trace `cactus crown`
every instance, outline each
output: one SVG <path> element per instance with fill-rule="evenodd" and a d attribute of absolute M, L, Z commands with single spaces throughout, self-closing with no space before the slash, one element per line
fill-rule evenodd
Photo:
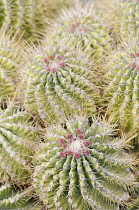
<path fill-rule="evenodd" d="M 67 120 L 64 128 L 59 125 L 52 128 L 48 131 L 44 137 L 45 142 L 40 145 L 36 159 L 36 164 L 35 171 L 33 175 L 33 185 L 39 195 L 41 200 L 51 209 L 78 209 L 82 210 L 89 209 L 103 209 L 114 210 L 121 204 L 127 201 L 129 198 L 128 186 L 133 187 L 135 183 L 135 179 L 131 169 L 136 161 L 132 156 L 123 150 L 125 144 L 125 140 L 114 138 L 112 134 L 115 134 L 114 128 L 109 125 L 109 123 L 94 119 L 91 126 L 89 122 L 85 117 L 78 117 L 74 120 Z"/>
<path fill-rule="evenodd" d="M 94 13 L 93 5 L 91 4 L 82 5 L 78 3 L 75 7 L 75 8 L 68 11 L 67 10 L 63 10 L 63 12 L 60 18 L 59 19 L 58 24 L 54 24 L 55 27 L 53 27 L 54 31 L 50 36 L 54 38 L 54 42 L 56 39 L 58 43 L 59 38 L 64 38 L 67 34 L 68 33 L 74 45 L 78 44 L 77 43 L 81 45 L 83 49 L 96 58 L 100 58 L 103 54 L 107 54 L 107 52 L 110 48 L 110 38 L 104 25 L 101 21 L 99 17 L 95 14 Z"/>
<path fill-rule="evenodd" d="M 29 175 L 31 172 L 30 164 L 31 158 L 33 155 L 33 146 L 35 149 L 35 143 L 37 140 L 37 133 L 35 128 L 31 125 L 32 121 L 32 119 L 27 113 L 21 112 L 20 112 L 18 108 L 15 108 L 9 105 L 9 107 L 8 108 L 4 110 L 0 110 L 0 164 L 0 175 L 1 181 L 4 181 L 9 179 L 10 178 L 13 182 L 24 183 L 27 179 Z"/>
<path fill-rule="evenodd" d="M 99 104 L 100 97 L 99 92 L 97 88 L 98 82 L 96 82 L 96 76 L 92 66 L 89 62 L 89 60 L 79 48 L 71 47 L 69 44 L 69 39 L 59 41 L 59 43 L 50 45 L 46 47 L 40 52 L 40 51 L 31 57 L 34 57 L 25 70 L 25 75 L 23 84 L 26 86 L 25 105 L 31 110 L 37 113 L 38 112 L 42 120 L 47 121 L 54 120 L 65 115 L 71 116 L 70 115 L 84 110 L 88 114 L 94 112 L 96 104 Z"/>

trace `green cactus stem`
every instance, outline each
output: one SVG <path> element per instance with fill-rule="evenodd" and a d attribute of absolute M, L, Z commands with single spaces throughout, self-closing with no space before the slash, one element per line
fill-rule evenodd
<path fill-rule="evenodd" d="M 139 1 L 137 0 L 114 0 L 113 8 L 115 9 L 113 16 L 114 16 L 114 21 L 113 27 L 119 35 L 125 36 L 128 32 L 129 33 L 136 35 L 139 33 Z"/>
<path fill-rule="evenodd" d="M 7 34 L 4 32 L 0 31 L 0 96 L 2 101 L 5 100 L 10 97 L 11 98 L 13 98 L 18 87 L 19 81 L 19 73 L 18 69 L 20 64 L 22 63 L 23 55 L 22 49 L 20 49 L 19 46 L 22 48 L 22 43 L 19 41 L 16 42 L 14 37 L 11 41 L 10 38 L 10 34 L 11 33 Z"/>
<path fill-rule="evenodd" d="M 52 0 L 54 1 L 46 0 L 11 0 L 13 1 L 7 0 L 1 0 L 0 3 L 0 28 L 4 29 L 5 30 L 9 30 L 9 28 L 13 30 L 13 34 L 17 36 L 21 36 L 21 35 L 25 38 L 29 38 L 30 40 L 34 42 L 35 41 L 43 35 L 45 28 L 49 24 L 49 18 L 53 18 L 59 14 L 62 7 L 63 6 L 70 6 L 72 1 L 68 0 L 65 2 L 62 0 Z"/>
<path fill-rule="evenodd" d="M 98 89 L 96 86 L 98 82 L 97 77 L 94 72 L 92 65 L 89 60 L 80 49 L 75 49 L 75 47 L 70 46 L 70 42 L 68 38 L 66 41 L 61 40 L 58 44 L 51 44 L 42 50 L 32 55 L 32 60 L 29 64 L 25 69 L 23 73 L 24 78 L 22 87 L 25 94 L 24 98 L 25 106 L 34 113 L 38 113 L 43 121 L 48 121 L 60 119 L 64 116 L 69 116 L 74 113 L 79 113 L 83 111 L 89 115 L 96 111 L 96 105 L 99 105 L 100 97 Z"/>
<path fill-rule="evenodd" d="M 12 186 L 9 184 L 2 184 L 4 185 L 0 186 L 0 209 L 3 210 L 10 209 L 10 210 L 14 209 L 13 210 L 17 209 L 21 210 L 25 209 L 24 207 L 28 206 L 28 201 L 30 198 L 31 188 L 29 189 L 25 189 L 27 190 L 22 191 L 18 189 L 16 189 Z"/>
<path fill-rule="evenodd" d="M 48 208 L 62 210 L 76 209 L 81 210 L 91 209 L 104 210 L 116 210 L 121 205 L 126 203 L 130 197 L 128 189 L 132 188 L 136 185 L 134 176 L 132 172 L 133 165 L 136 164 L 135 158 L 131 155 L 124 151 L 124 147 L 126 147 L 125 139 L 120 139 L 112 136 L 116 134 L 116 130 L 110 126 L 107 122 L 103 121 L 103 122 L 98 119 L 94 119 L 91 126 L 89 120 L 84 117 L 78 117 L 74 120 L 67 120 L 64 128 L 60 125 L 48 129 L 44 137 L 44 141 L 47 142 L 41 144 L 36 157 L 36 165 L 33 177 L 33 185 L 40 198 Z"/>
<path fill-rule="evenodd" d="M 131 129 L 138 129 L 139 117 L 139 98 L 138 91 L 139 85 L 138 87 L 139 81 L 139 52 L 137 51 L 130 51 L 124 52 L 120 51 L 116 53 L 115 54 L 111 60 L 108 65 L 108 72 L 105 77 L 108 83 L 108 87 L 107 85 L 105 92 L 104 90 L 104 97 L 108 102 L 108 114 L 115 113 L 115 120 L 119 120 L 122 126 L 129 131 Z"/>
<path fill-rule="evenodd" d="M 53 24 L 56 26 L 52 28 L 54 29 L 54 31 L 51 35 L 52 38 L 53 36 L 54 42 L 60 40 L 58 39 L 63 39 L 67 34 L 69 35 L 73 45 L 80 44 L 83 49 L 92 56 L 98 59 L 100 59 L 106 55 L 110 49 L 111 48 L 110 43 L 111 40 L 108 31 L 100 19 L 94 12 L 94 7 L 93 9 L 92 4 L 87 4 L 82 6 L 78 3 L 75 8 L 68 10 L 63 11 L 63 12 L 60 19 L 59 18 L 59 23 Z"/>
<path fill-rule="evenodd" d="M 19 108 L 15 108 L 10 106 L 8 108 L 4 110 L 0 110 L 0 182 L 2 182 L 9 179 L 16 183 L 22 183 L 26 182 L 29 177 L 31 173 L 31 168 L 30 164 L 35 148 L 35 142 L 37 142 L 37 134 L 36 130 L 32 125 L 32 119 L 27 113 L 19 111 Z"/>

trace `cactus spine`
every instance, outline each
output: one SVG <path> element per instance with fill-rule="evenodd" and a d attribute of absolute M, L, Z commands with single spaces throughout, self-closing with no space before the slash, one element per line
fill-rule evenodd
<path fill-rule="evenodd" d="M 105 77 L 107 81 L 109 81 L 105 91 L 104 92 L 104 96 L 108 101 L 108 113 L 115 113 L 115 119 L 119 119 L 122 126 L 128 130 L 132 129 L 136 129 L 138 128 L 139 116 L 139 97 L 138 93 L 139 73 L 139 54 L 137 50 L 135 51 L 129 51 L 129 50 L 124 52 L 120 51 L 116 53 L 113 57 L 113 59 L 109 62 L 108 67 L 108 72 Z"/>
<path fill-rule="evenodd" d="M 30 124 L 32 124 L 31 119 L 27 113 L 21 112 L 16 108 L 10 106 L 5 110 L 0 110 L 0 177 L 1 181 L 5 181 L 9 179 L 10 178 L 13 182 L 18 183 L 23 183 L 28 179 L 30 174 L 31 174 L 30 162 L 32 158 L 35 146 L 35 142 L 37 141 L 37 134 L 36 129 Z"/>
<path fill-rule="evenodd" d="M 22 86 L 26 88 L 25 103 L 29 109 L 35 113 L 39 113 L 40 117 L 45 121 L 49 121 L 57 119 L 62 117 L 65 115 L 70 115 L 73 113 L 78 113 L 84 110 L 88 114 L 95 112 L 96 104 L 99 104 L 100 98 L 98 89 L 95 86 L 96 80 L 96 76 L 89 61 L 82 52 L 81 50 L 77 49 L 68 45 L 67 39 L 66 41 L 61 41 L 56 45 L 52 44 L 52 46 L 44 48 L 44 50 L 31 57 L 34 57 L 25 70 L 25 74 L 24 81 Z"/>
<path fill-rule="evenodd" d="M 119 207 L 120 204 L 126 203 L 130 196 L 129 197 L 128 186 L 133 187 L 135 183 L 135 179 L 133 174 L 130 169 L 133 167 L 135 160 L 132 156 L 123 150 L 125 144 L 125 140 L 112 137 L 115 131 L 107 122 L 103 122 L 98 119 L 93 119 L 92 126 L 85 117 L 78 117 L 74 120 L 67 120 L 64 128 L 60 125 L 50 128 L 44 137 L 45 142 L 40 145 L 36 159 L 36 165 L 33 177 L 33 185 L 39 195 L 41 200 L 51 209 L 57 209 L 62 210 L 75 209 L 82 210 L 89 209 L 114 210 Z"/>
<path fill-rule="evenodd" d="M 110 38 L 108 34 L 108 32 L 104 25 L 105 24 L 101 24 L 99 18 L 96 17 L 96 14 L 93 13 L 94 9 L 91 4 L 82 7 L 79 3 L 75 8 L 68 11 L 67 10 L 63 11 L 63 14 L 60 19 L 59 24 L 54 27 L 54 33 L 50 36 L 54 38 L 54 43 L 56 39 L 58 41 L 57 42 L 68 34 L 71 40 L 73 45 L 80 44 L 82 48 L 94 57 L 99 59 L 103 56 L 107 54 L 110 49 Z"/>

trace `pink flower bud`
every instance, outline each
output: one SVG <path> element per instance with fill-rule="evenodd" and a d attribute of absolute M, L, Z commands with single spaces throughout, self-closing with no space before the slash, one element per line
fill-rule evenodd
<path fill-rule="evenodd" d="M 49 70 L 53 73 L 55 73 L 57 69 L 56 68 L 52 68 Z"/>
<path fill-rule="evenodd" d="M 65 149 L 66 149 L 67 145 L 66 144 L 62 144 L 62 148 Z"/>
<path fill-rule="evenodd" d="M 85 146 L 90 146 L 91 142 L 88 140 L 85 141 Z"/>
<path fill-rule="evenodd" d="M 132 58 L 135 57 L 134 53 L 130 53 L 130 57 Z"/>
<path fill-rule="evenodd" d="M 74 138 L 73 137 L 73 141 L 76 141 L 78 139 Z"/>
<path fill-rule="evenodd" d="M 73 135 L 71 134 L 67 134 L 67 139 L 72 139 L 73 137 Z"/>
<path fill-rule="evenodd" d="M 77 129 L 76 132 L 76 133 L 81 134 L 82 133 L 81 129 Z"/>
<path fill-rule="evenodd" d="M 138 51 L 136 55 L 139 57 L 139 53 Z"/>
<path fill-rule="evenodd" d="M 61 139 L 58 141 L 62 144 L 65 143 L 65 139 Z"/>
<path fill-rule="evenodd" d="M 60 154 L 61 157 L 65 157 L 66 155 L 67 154 L 63 151 L 61 151 Z"/>
<path fill-rule="evenodd" d="M 60 60 L 62 60 L 64 58 L 60 55 L 59 55 L 56 57 Z"/>
<path fill-rule="evenodd" d="M 49 61 L 46 57 L 44 60 L 45 63 L 49 63 Z"/>
<path fill-rule="evenodd" d="M 84 154 L 87 155 L 91 154 L 90 153 L 89 150 L 84 150 Z"/>
<path fill-rule="evenodd" d="M 72 153 L 69 149 L 66 153 L 68 154 L 66 155 L 72 155 Z"/>
<path fill-rule="evenodd" d="M 79 133 L 78 138 L 83 139 L 84 139 L 84 135 L 83 134 L 80 134 Z"/>
<path fill-rule="evenodd" d="M 79 157 L 80 159 L 81 155 L 80 153 L 76 153 L 75 152 L 74 157 L 78 159 Z"/>
<path fill-rule="evenodd" d="M 50 71 L 50 69 L 47 65 L 45 69 L 47 70 L 45 71 Z"/>
<path fill-rule="evenodd" d="M 53 57 L 55 56 L 51 55 L 49 57 L 51 60 L 55 58 Z"/>
<path fill-rule="evenodd" d="M 60 67 L 64 68 L 66 66 L 65 62 L 61 62 L 59 63 Z"/>
<path fill-rule="evenodd" d="M 133 68 L 136 66 L 136 62 L 134 62 L 129 65 Z"/>
<path fill-rule="evenodd" d="M 70 32 L 74 32 L 75 30 L 75 24 L 72 24 L 70 28 Z"/>

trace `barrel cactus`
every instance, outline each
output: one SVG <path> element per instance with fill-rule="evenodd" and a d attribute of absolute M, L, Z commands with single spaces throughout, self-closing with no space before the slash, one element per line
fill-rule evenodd
<path fill-rule="evenodd" d="M 126 51 L 120 51 L 115 53 L 112 57 L 108 65 L 108 72 L 105 77 L 108 84 L 104 92 L 104 98 L 107 100 L 108 104 L 108 114 L 115 113 L 115 117 L 114 118 L 119 120 L 124 129 L 128 129 L 128 131 L 131 129 L 138 129 L 139 115 L 139 98 L 138 91 L 139 85 L 138 87 L 139 79 L 139 54 L 137 50 L 128 51 L 124 50 Z"/>
<path fill-rule="evenodd" d="M 54 41 L 58 41 L 63 38 L 68 34 L 72 40 L 72 44 L 75 45 L 80 42 L 82 48 L 86 51 L 92 56 L 98 59 L 102 58 L 102 56 L 106 55 L 110 49 L 110 42 L 111 40 L 108 31 L 104 25 L 94 12 L 94 9 L 91 4 L 84 5 L 82 6 L 78 3 L 76 7 L 71 9 L 67 11 L 67 10 L 63 11 L 63 14 L 62 14 L 58 24 L 55 24 L 55 28 L 53 25 L 54 32 L 50 36 L 53 37 Z"/>
<path fill-rule="evenodd" d="M 2 182 L 9 179 L 16 183 L 21 183 L 23 184 L 28 179 L 30 174 L 31 174 L 31 168 L 30 163 L 34 152 L 35 146 L 35 142 L 37 142 L 37 134 L 36 130 L 32 125 L 32 117 L 31 117 L 26 113 L 19 111 L 19 108 L 15 108 L 9 105 L 7 109 L 3 110 L 0 110 L 0 182 Z"/>
<path fill-rule="evenodd" d="M 133 165 L 136 163 L 136 159 L 125 151 L 126 145 L 125 139 L 121 139 L 114 137 L 116 134 L 116 130 L 105 121 L 101 121 L 100 118 L 91 120 L 84 117 L 78 117 L 75 119 L 66 121 L 64 126 L 58 125 L 50 128 L 45 135 L 44 138 L 45 143 L 42 143 L 37 153 L 35 170 L 33 176 L 33 186 L 40 198 L 48 208 L 53 209 L 65 210 L 72 209 L 84 210 L 88 209 L 115 210 L 121 205 L 126 203 L 130 197 L 128 189 L 134 189 L 135 182 L 135 178 L 132 172 Z"/>
<path fill-rule="evenodd" d="M 15 34 L 19 36 L 23 35 L 24 38 L 28 38 L 32 40 L 30 41 L 35 41 L 42 35 L 45 28 L 49 23 L 49 18 L 51 18 L 55 16 L 61 8 L 63 6 L 62 3 L 67 6 L 69 5 L 69 7 L 71 2 L 67 0 L 65 4 L 63 0 L 52 0 L 54 1 L 46 0 L 40 0 L 42 1 L 36 0 L 18 0 L 14 1 L 8 0 L 1 0 L 0 3 L 0 28 L 8 30 L 9 28 L 13 30 L 13 34 Z"/>
<path fill-rule="evenodd" d="M 38 113 L 43 121 L 48 121 L 60 119 L 64 116 L 68 116 L 74 113 L 82 112 L 82 110 L 88 114 L 96 112 L 96 104 L 99 104 L 100 99 L 99 92 L 96 86 L 99 80 L 96 82 L 96 76 L 94 72 L 94 68 L 87 58 L 80 49 L 70 46 L 71 42 L 67 38 L 66 41 L 60 41 L 55 45 L 53 43 L 41 50 L 32 54 L 32 61 L 28 64 L 23 73 L 23 83 L 21 88 L 23 89 L 23 93 L 25 93 L 24 100 L 25 105 L 28 109 L 34 113 Z"/>
<path fill-rule="evenodd" d="M 5 32 L 0 31 L 0 94 L 1 100 L 5 100 L 8 97 L 12 98 L 11 97 L 15 96 L 15 93 L 18 86 L 19 80 L 19 73 L 18 68 L 21 63 L 22 58 L 22 54 L 21 51 L 23 51 L 19 49 L 19 43 L 15 41 L 15 39 L 14 38 L 10 40 L 10 34 L 8 35 L 7 36 Z M 20 41 L 20 45 L 22 48 L 22 45 Z"/>
<path fill-rule="evenodd" d="M 114 14 L 114 21 L 113 28 L 116 29 L 116 32 L 121 35 L 125 35 L 124 36 L 128 33 L 136 34 L 136 36 L 139 32 L 139 1 L 137 0 L 114 0 L 114 3 L 113 8 L 115 9 Z"/>

